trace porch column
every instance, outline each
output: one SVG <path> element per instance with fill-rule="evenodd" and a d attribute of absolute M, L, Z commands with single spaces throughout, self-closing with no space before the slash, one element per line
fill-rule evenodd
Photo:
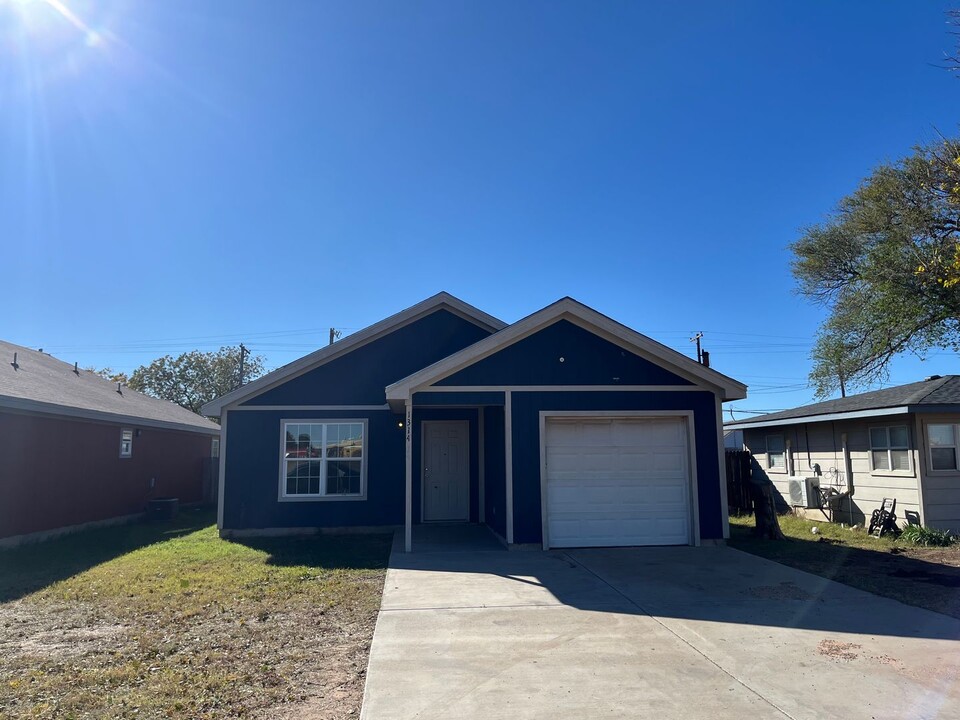
<path fill-rule="evenodd" d="M 412 426 L 412 396 L 406 399 L 405 404 L 405 552 L 412 552 Z"/>
<path fill-rule="evenodd" d="M 512 442 L 512 396 L 510 390 L 505 390 L 505 418 L 504 422 L 505 434 L 505 476 L 506 496 L 505 500 L 506 508 L 506 539 L 508 544 L 514 543 L 513 492 L 513 465 Z"/>
<path fill-rule="evenodd" d="M 484 406 L 478 408 L 478 483 L 478 520 L 481 524 L 485 522 L 485 457 Z"/>

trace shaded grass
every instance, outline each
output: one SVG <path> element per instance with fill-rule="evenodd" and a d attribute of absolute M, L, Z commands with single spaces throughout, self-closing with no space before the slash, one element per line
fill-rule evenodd
<path fill-rule="evenodd" d="M 0 552 L 0 585 L 6 597 L 23 598 L 0 605 L 0 716 L 52 718 L 148 717 L 185 718 L 244 717 L 285 702 L 303 700 L 309 687 L 319 693 L 345 686 L 360 689 L 391 541 L 389 536 L 283 538 L 244 543 L 221 540 L 212 525 L 193 530 L 193 521 L 169 526 L 113 528 L 32 547 Z M 332 706 L 329 717 L 345 717 L 359 708 L 359 692 L 353 692 L 342 708 Z M 32 592 L 17 591 L 21 582 Z"/>
<path fill-rule="evenodd" d="M 0 602 L 6 602 L 31 593 L 136 549 L 191 533 L 214 523 L 214 512 L 201 509 L 186 509 L 173 521 L 161 524 L 134 523 L 90 530 L 65 536 L 45 542 L 26 545 L 13 549 L 0 549 Z"/>
<path fill-rule="evenodd" d="M 759 539 L 753 536 L 754 520 L 751 516 L 730 517 L 731 529 L 729 546 L 817 575 L 908 604 L 960 618 L 960 548 L 916 548 L 889 537 L 877 538 L 870 536 L 862 529 L 856 530 L 826 522 L 816 522 L 789 515 L 781 515 L 778 520 L 787 539 L 782 541 Z"/>

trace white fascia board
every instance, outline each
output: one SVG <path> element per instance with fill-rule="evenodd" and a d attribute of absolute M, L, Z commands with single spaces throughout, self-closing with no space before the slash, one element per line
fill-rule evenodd
<path fill-rule="evenodd" d="M 867 410 L 842 412 L 802 416 L 765 421 L 760 420 L 729 422 L 724 424 L 724 430 L 739 430 L 822 422 L 900 415 L 910 413 L 914 408 L 906 406 L 883 408 Z"/>
<path fill-rule="evenodd" d="M 36 413 L 59 417 L 83 419 L 92 421 L 181 431 L 205 434 L 213 436 L 220 434 L 220 427 L 211 423 L 210 427 L 205 427 L 172 421 L 166 421 L 103 411 L 99 411 L 25 399 L 2 396 L 0 400 L 0 408 L 7 408 L 21 412 Z"/>
<path fill-rule="evenodd" d="M 201 409 L 201 414 L 212 417 L 218 417 L 225 406 L 248 400 L 281 384 L 367 344 L 403 326 L 411 323 L 439 309 L 445 308 L 457 315 L 479 326 L 496 332 L 507 326 L 504 322 L 472 306 L 445 292 L 441 292 L 411 307 L 348 336 L 342 340 L 322 348 L 253 381 L 204 405 Z"/>
<path fill-rule="evenodd" d="M 565 298 L 462 350 L 387 387 L 386 394 L 388 400 L 398 400 L 423 389 L 509 346 L 562 319 L 566 319 L 619 345 L 640 356 L 662 365 L 667 365 L 669 370 L 697 385 L 704 386 L 720 394 L 722 401 L 746 398 L 746 386 L 716 371 L 712 370 L 570 298 Z"/>

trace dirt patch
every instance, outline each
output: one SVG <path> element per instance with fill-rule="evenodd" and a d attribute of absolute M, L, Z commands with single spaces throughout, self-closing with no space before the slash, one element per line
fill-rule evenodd
<path fill-rule="evenodd" d="M 161 717 L 190 718 L 250 717 L 266 719 L 342 720 L 359 716 L 367 660 L 376 613 L 357 614 L 300 607 L 278 614 L 221 612 L 194 615 L 190 618 L 146 617 L 131 622 L 105 616 L 103 610 L 83 603 L 50 605 L 29 599 L 0 606 L 0 717 Z M 61 695 L 64 688 L 112 686 L 110 698 Z M 209 683 L 209 692 L 197 702 L 176 697 L 184 683 Z M 231 693 L 229 707 L 219 708 L 226 691 Z"/>
<path fill-rule="evenodd" d="M 821 655 L 835 660 L 850 661 L 858 659 L 860 656 L 859 651 L 862 650 L 862 646 L 854 643 L 848 643 L 827 639 L 820 642 L 817 647 L 817 652 Z"/>
<path fill-rule="evenodd" d="M 113 645 L 126 628 L 121 624 L 104 622 L 100 615 L 92 609 L 57 603 L 46 604 L 38 606 L 32 603 L 19 601 L 0 605 L 0 656 L 12 659 L 25 655 L 40 656 L 54 660 L 80 656 L 103 645 Z"/>
<path fill-rule="evenodd" d="M 177 720 L 225 720 L 229 718 L 343 720 L 359 716 L 367 658 L 377 615 L 391 537 L 270 539 L 240 543 L 221 540 L 211 525 L 200 530 L 171 539 L 159 538 L 104 562 L 98 553 L 95 565 L 71 545 L 59 544 L 6 552 L 0 563 L 0 634 L 0 717 L 80 720 L 162 718 Z M 155 527 L 114 529 L 113 534 L 139 532 L 151 540 Z M 97 536 L 96 545 L 116 546 L 113 536 Z"/>

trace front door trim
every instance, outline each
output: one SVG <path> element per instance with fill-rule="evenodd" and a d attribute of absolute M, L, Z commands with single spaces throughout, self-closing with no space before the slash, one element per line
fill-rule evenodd
<path fill-rule="evenodd" d="M 468 522 L 471 516 L 471 499 L 470 495 L 471 475 L 470 455 L 471 451 L 469 420 L 421 420 L 420 454 L 421 496 L 421 523 Z M 431 520 L 426 518 L 426 486 L 427 482 L 425 470 L 428 458 L 427 453 L 428 426 L 434 424 L 457 424 L 463 426 L 466 452 L 465 456 L 466 466 L 466 513 L 465 517 L 458 519 Z"/>

